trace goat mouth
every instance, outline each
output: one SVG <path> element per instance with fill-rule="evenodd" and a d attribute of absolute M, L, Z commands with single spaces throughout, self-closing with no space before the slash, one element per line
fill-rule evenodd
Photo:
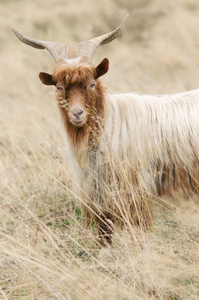
<path fill-rule="evenodd" d="M 85 116 L 84 119 L 79 119 L 73 120 L 75 119 L 69 119 L 70 123 L 74 125 L 76 127 L 84 127 L 82 126 L 86 123 L 87 119 L 87 116 Z"/>

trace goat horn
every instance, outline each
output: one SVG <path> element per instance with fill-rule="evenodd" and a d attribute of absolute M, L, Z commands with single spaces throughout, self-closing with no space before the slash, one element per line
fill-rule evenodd
<path fill-rule="evenodd" d="M 91 61 L 99 45 L 103 45 L 109 43 L 116 38 L 121 34 L 124 28 L 128 18 L 129 14 L 127 14 L 123 20 L 119 27 L 112 31 L 106 34 L 94 38 L 84 42 L 81 42 L 78 47 L 77 53 L 77 57 L 84 56 L 86 56 L 87 57 L 89 61 Z"/>
<path fill-rule="evenodd" d="M 24 43 L 35 48 L 40 49 L 47 49 L 55 60 L 56 61 L 58 61 L 60 59 L 68 59 L 69 57 L 68 48 L 65 44 L 61 43 L 58 43 L 47 41 L 38 40 L 34 39 L 30 39 L 26 37 L 21 34 L 15 29 L 12 26 L 11 28 L 12 30 L 19 39 Z"/>

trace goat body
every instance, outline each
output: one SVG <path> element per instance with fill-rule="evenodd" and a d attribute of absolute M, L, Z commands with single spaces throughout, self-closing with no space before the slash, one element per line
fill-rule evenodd
<path fill-rule="evenodd" d="M 106 97 L 110 107 L 104 130 L 111 133 L 109 140 L 112 147 L 111 152 L 114 152 L 133 170 L 137 177 L 137 181 L 149 193 L 158 195 L 169 194 L 174 190 L 183 189 L 184 192 L 192 190 L 195 192 L 199 191 L 197 179 L 199 174 L 198 166 L 199 150 L 199 120 L 198 116 L 199 112 L 199 90 L 195 90 L 189 92 L 170 95 L 155 96 L 147 95 L 138 95 L 133 93 L 113 95 Z"/>
<path fill-rule="evenodd" d="M 199 152 L 199 117 L 199 90 L 170 95 L 153 96 L 149 95 L 140 95 L 132 93 L 111 95 L 106 92 L 98 78 L 91 98 L 84 90 L 83 86 L 85 82 L 92 82 L 94 70 L 90 64 L 79 65 L 67 71 L 67 75 L 71 82 L 66 82 L 62 64 L 60 69 L 66 90 L 72 89 L 68 102 L 68 106 L 64 106 L 58 92 L 57 99 L 62 119 L 67 133 L 68 147 L 68 160 L 74 173 L 74 177 L 77 183 L 75 193 L 80 194 L 80 198 L 84 199 L 83 206 L 85 215 L 89 220 L 104 216 L 113 221 L 118 220 L 123 222 L 125 220 L 145 226 L 149 223 L 151 211 L 149 202 L 144 199 L 153 195 L 161 195 L 170 194 L 176 191 L 181 190 L 187 194 L 199 191 L 197 179 L 199 174 L 198 162 Z M 79 127 L 70 126 L 68 115 L 70 108 L 70 102 L 79 89 L 84 96 L 83 106 L 87 107 L 89 116 L 86 125 Z M 57 77 L 60 78 L 59 67 L 56 67 L 51 76 L 57 81 Z M 72 81 L 78 69 L 78 80 L 75 78 L 75 90 Z M 85 68 L 91 70 L 87 73 L 88 78 L 84 81 Z M 77 82 L 81 83 L 79 88 Z"/>
<path fill-rule="evenodd" d="M 128 178 L 134 178 L 133 183 L 137 182 L 141 186 L 150 194 L 162 195 L 172 193 L 180 188 L 185 192 L 199 192 L 197 179 L 199 174 L 198 166 L 199 150 L 199 90 L 195 90 L 189 92 L 170 95 L 154 96 L 132 94 L 134 93 L 110 95 L 103 93 L 104 115 L 103 129 L 99 141 L 97 159 L 104 161 L 110 160 L 113 165 L 117 166 L 122 163 L 125 170 L 129 169 Z M 88 155 L 85 160 L 81 165 L 86 165 L 88 168 L 90 156 Z M 90 169 L 92 170 L 94 166 L 98 166 L 98 162 L 92 162 Z M 94 129 L 90 130 L 93 134 Z M 129 172 L 133 174 L 130 177 Z"/>
<path fill-rule="evenodd" d="M 46 48 L 50 52 L 57 62 L 52 74 L 40 73 L 39 77 L 43 84 L 56 86 L 56 98 L 66 133 L 68 146 L 67 153 L 75 183 L 74 192 L 82 203 L 85 216 L 88 221 L 94 219 L 98 224 L 100 233 L 107 233 L 106 239 L 110 242 L 110 234 L 112 230 L 112 222 L 117 221 L 121 224 L 128 222 L 146 227 L 150 224 L 151 216 L 151 196 L 169 194 L 174 191 L 181 190 L 188 195 L 192 192 L 199 192 L 198 184 L 199 166 L 198 162 L 199 156 L 199 90 L 170 95 L 153 96 L 136 94 L 132 93 L 109 95 L 106 91 L 99 78 L 107 72 L 109 67 L 109 61 L 105 58 L 96 68 L 90 62 L 98 46 L 112 41 L 122 30 L 126 21 L 126 17 L 121 25 L 115 30 L 109 33 L 79 44 L 77 58 L 69 60 L 68 47 L 62 44 L 29 39 L 12 29 L 21 41 L 36 48 L 42 49 Z"/>

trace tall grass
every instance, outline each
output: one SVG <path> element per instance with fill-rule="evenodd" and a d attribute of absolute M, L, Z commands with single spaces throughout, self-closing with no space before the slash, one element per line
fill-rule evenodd
<path fill-rule="evenodd" d="M 198 220 L 197 205 L 191 200 L 186 204 L 168 209 L 166 205 L 162 206 L 155 206 L 155 219 L 151 231 L 147 232 L 137 228 L 128 222 L 122 229 L 116 227 L 113 236 L 113 243 L 111 247 L 101 248 L 97 238 L 97 228 L 92 224 L 87 228 L 80 210 L 68 188 L 68 182 L 69 178 L 63 151 L 46 133 L 40 146 L 34 148 L 34 141 L 26 140 L 27 146 L 26 150 L 21 149 L 17 142 L 18 136 L 13 136 L 11 132 L 7 137 L 8 148 L 1 145 L 1 227 L 0 259 L 1 273 L 1 296 L 5 299 L 23 298 L 32 299 L 153 299 L 197 299 L 199 291 L 198 264 Z"/>

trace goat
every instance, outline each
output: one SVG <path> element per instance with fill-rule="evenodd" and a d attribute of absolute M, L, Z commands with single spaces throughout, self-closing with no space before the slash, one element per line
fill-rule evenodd
<path fill-rule="evenodd" d="M 119 27 L 111 32 L 79 44 L 76 58 L 70 59 L 67 46 L 63 44 L 30 39 L 23 36 L 13 28 L 12 29 L 16 35 L 22 42 L 39 49 L 47 49 L 56 61 L 56 65 L 51 74 L 42 72 L 38 75 L 42 83 L 46 85 L 54 85 L 56 89 L 56 98 L 61 117 L 66 133 L 68 148 L 69 163 L 75 179 L 75 191 L 81 200 L 85 217 L 88 221 L 95 220 L 98 226 L 99 232 L 106 241 L 111 242 L 111 235 L 114 222 L 118 221 L 119 225 L 129 222 L 146 228 L 150 225 L 152 216 L 151 195 L 162 196 L 181 189 L 184 193 L 199 192 L 198 184 L 199 166 L 198 162 L 199 154 L 199 90 L 170 95 L 139 95 L 134 93 L 114 94 L 108 94 L 100 79 L 109 70 L 109 62 L 106 57 L 96 68 L 92 65 L 91 61 L 98 46 L 109 43 L 120 35 L 127 20 L 128 14 Z"/>

